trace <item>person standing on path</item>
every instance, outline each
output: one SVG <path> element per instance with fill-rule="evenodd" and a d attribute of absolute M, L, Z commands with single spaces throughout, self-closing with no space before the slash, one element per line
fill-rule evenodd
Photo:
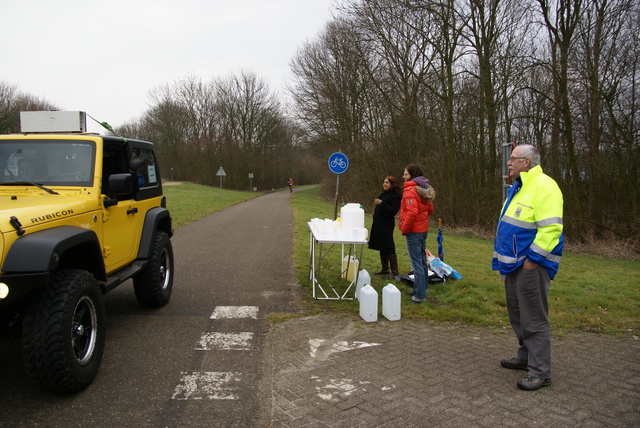
<path fill-rule="evenodd" d="M 288 184 L 290 191 L 290 193 L 292 193 L 293 185 L 294 185 L 294 181 L 292 177 L 289 177 L 288 180 Z"/>
<path fill-rule="evenodd" d="M 414 282 L 411 302 L 416 303 L 425 302 L 428 283 L 428 268 L 426 256 L 426 240 L 428 232 L 428 218 L 434 210 L 433 200 L 435 196 L 435 192 L 424 175 L 422 167 L 416 164 L 410 164 L 404 169 L 403 178 L 405 180 L 398 225 L 399 229 L 406 238 L 407 247 L 414 276 Z"/>
<path fill-rule="evenodd" d="M 401 196 L 401 191 L 397 180 L 391 176 L 385 176 L 383 182 L 383 192 L 374 201 L 375 207 L 370 237 L 368 244 L 369 248 L 380 252 L 381 268 L 380 272 L 375 272 L 376 275 L 388 275 L 386 279 L 392 279 L 399 275 L 397 258 L 393 236 L 395 228 L 395 216 L 398 212 L 400 208 Z"/>
<path fill-rule="evenodd" d="M 492 269 L 500 272 L 504 279 L 507 310 L 512 327 L 518 339 L 519 347 L 514 357 L 501 360 L 501 366 L 508 369 L 527 370 L 528 375 L 516 383 L 520 389 L 532 391 L 551 384 L 551 342 L 548 315 L 548 295 L 551 281 L 557 273 L 564 243 L 563 222 L 563 196 L 556 182 L 544 173 L 540 165 L 540 155 L 537 149 L 529 144 L 515 147 L 507 164 L 514 184 L 509 190 L 499 218 L 494 246 Z"/>

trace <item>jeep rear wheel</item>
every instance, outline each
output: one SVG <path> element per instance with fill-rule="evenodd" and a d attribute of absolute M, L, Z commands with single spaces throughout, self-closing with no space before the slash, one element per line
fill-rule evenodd
<path fill-rule="evenodd" d="M 139 273 L 133 278 L 135 295 L 140 304 L 147 307 L 160 307 L 166 305 L 170 298 L 172 290 L 174 260 L 171 241 L 168 235 L 164 232 L 158 231 L 154 238 L 151 255 L 147 267 Z"/>
<path fill-rule="evenodd" d="M 23 323 L 23 354 L 27 373 L 31 379 L 46 389 L 54 392 L 69 393 L 81 391 L 89 385 L 97 374 L 104 351 L 106 328 L 102 293 L 94 277 L 87 271 L 75 269 L 62 269 L 52 272 L 49 284 L 28 306 Z"/>

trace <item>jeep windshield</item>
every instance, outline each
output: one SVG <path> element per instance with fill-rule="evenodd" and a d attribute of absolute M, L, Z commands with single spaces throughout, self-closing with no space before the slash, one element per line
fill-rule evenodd
<path fill-rule="evenodd" d="M 51 139 L 19 139 L 14 140 L 0 140 L 0 160 L 3 172 L 0 176 L 0 185 L 18 185 L 22 184 L 44 186 L 92 186 L 94 171 L 95 144 L 91 141 Z"/>

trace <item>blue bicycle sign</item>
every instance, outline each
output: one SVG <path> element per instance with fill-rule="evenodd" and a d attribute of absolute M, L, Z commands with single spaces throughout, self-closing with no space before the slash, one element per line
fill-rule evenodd
<path fill-rule="evenodd" d="M 345 172 L 349 166 L 349 162 L 347 157 L 344 153 L 340 152 L 335 152 L 329 157 L 328 161 L 328 165 L 331 171 L 336 174 L 341 174 Z"/>

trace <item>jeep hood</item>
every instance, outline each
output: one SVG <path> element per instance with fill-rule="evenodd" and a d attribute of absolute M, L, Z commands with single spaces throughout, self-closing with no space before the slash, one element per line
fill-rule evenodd
<path fill-rule="evenodd" d="M 3 188 L 0 192 L 0 229 L 1 233 L 11 232 L 16 230 L 10 221 L 13 216 L 22 224 L 22 229 L 27 229 L 32 226 L 45 224 L 54 221 L 59 221 L 92 211 L 97 208 L 96 203 L 90 196 L 81 194 L 67 194 L 51 195 L 39 190 L 27 191 L 17 188 L 12 191 Z"/>

